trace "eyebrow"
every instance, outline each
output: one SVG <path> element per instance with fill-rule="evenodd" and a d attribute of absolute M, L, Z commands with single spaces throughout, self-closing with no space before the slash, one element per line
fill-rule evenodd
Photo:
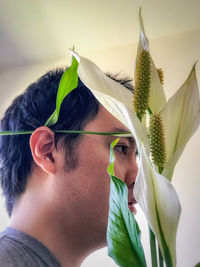
<path fill-rule="evenodd" d="M 134 137 L 132 136 L 133 137 L 122 136 L 119 138 L 126 138 L 124 139 L 128 140 L 130 146 L 132 147 L 136 147 L 136 142 Z M 127 129 L 125 128 L 116 127 L 112 129 L 112 132 L 127 133 Z"/>

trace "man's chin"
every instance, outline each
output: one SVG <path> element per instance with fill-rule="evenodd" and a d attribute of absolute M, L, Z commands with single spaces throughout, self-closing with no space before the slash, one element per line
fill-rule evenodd
<path fill-rule="evenodd" d="M 137 211 L 135 205 L 133 203 L 129 203 L 128 205 L 129 209 L 133 215 L 136 215 Z"/>

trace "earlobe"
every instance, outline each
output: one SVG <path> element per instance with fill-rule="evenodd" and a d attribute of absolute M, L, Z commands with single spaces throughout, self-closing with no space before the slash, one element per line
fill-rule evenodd
<path fill-rule="evenodd" d="M 55 164 L 54 153 L 56 150 L 55 146 L 54 137 L 55 135 L 53 131 L 47 127 L 43 126 L 38 128 L 32 133 L 30 140 L 30 146 L 33 158 L 36 164 L 42 168 L 45 172 L 50 173 L 54 173 L 55 171 Z"/>

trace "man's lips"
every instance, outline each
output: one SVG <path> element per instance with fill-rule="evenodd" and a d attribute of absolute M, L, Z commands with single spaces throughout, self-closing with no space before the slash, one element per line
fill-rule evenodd
<path fill-rule="evenodd" d="M 133 189 L 135 184 L 135 181 L 133 184 L 133 187 L 129 187 L 128 196 L 128 205 L 129 209 L 133 215 L 136 215 L 137 211 L 135 207 L 135 204 L 137 204 L 136 198 L 135 200 L 133 193 Z"/>

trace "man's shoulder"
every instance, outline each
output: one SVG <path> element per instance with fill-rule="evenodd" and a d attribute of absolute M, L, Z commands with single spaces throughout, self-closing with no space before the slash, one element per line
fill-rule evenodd
<path fill-rule="evenodd" d="M 18 267 L 18 266 L 22 267 L 26 266 L 49 267 L 61 267 L 57 261 L 49 250 L 42 244 L 38 241 L 32 237 L 24 233 L 12 228 L 8 228 L 0 234 L 0 267 L 9 267 L 13 266 Z"/>
<path fill-rule="evenodd" d="M 22 267 L 23 265 L 21 257 L 23 253 L 23 246 L 22 249 L 20 243 L 18 243 L 13 239 L 10 236 L 9 238 L 9 234 L 5 231 L 1 233 L 0 234 L 0 266 L 20 266 L 19 263 L 20 263 Z"/>

